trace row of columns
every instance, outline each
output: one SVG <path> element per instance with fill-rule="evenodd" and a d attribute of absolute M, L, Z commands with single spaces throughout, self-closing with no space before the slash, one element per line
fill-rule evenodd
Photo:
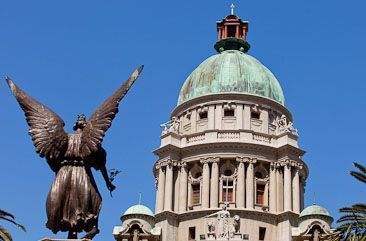
<path fill-rule="evenodd" d="M 300 163 L 293 161 L 287 160 L 285 161 L 276 162 L 271 164 L 270 173 L 269 203 L 269 208 L 270 212 L 292 211 L 296 213 L 300 213 L 302 208 L 303 185 L 300 181 L 300 170 L 304 167 Z"/>
<path fill-rule="evenodd" d="M 301 209 L 301 196 L 303 192 L 303 188 L 300 182 L 300 177 L 299 172 L 302 167 L 299 163 L 292 161 L 283 161 L 272 163 L 269 176 L 270 181 L 269 190 L 269 208 L 270 212 L 294 211 L 296 213 L 300 213 Z M 183 212 L 187 210 L 188 204 L 188 172 L 186 162 L 179 162 L 175 185 L 173 186 L 174 181 L 173 172 L 173 162 L 169 160 L 164 163 L 160 163 L 156 167 L 158 170 L 157 182 L 158 181 L 156 200 L 156 212 L 169 211 L 173 211 L 173 196 L 175 196 L 174 203 L 174 211 L 179 212 Z M 236 207 L 241 208 L 254 209 L 255 199 L 255 180 L 254 165 L 256 162 L 256 158 L 237 157 L 238 164 L 237 179 Z M 202 169 L 202 183 L 201 204 L 203 209 L 212 208 L 219 208 L 219 158 L 213 157 L 201 159 Z M 247 170 L 245 164 L 247 162 Z"/>

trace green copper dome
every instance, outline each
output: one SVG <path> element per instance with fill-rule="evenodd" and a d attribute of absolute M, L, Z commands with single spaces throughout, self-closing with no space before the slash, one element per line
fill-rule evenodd
<path fill-rule="evenodd" d="M 319 215 L 330 216 L 329 212 L 324 208 L 320 206 L 316 205 L 312 205 L 306 208 L 301 212 L 300 217 L 311 215 Z"/>
<path fill-rule="evenodd" d="M 208 58 L 197 67 L 186 80 L 180 92 L 179 96 L 178 105 L 194 98 L 206 95 L 222 93 L 241 93 L 259 96 L 271 99 L 283 105 L 285 100 L 281 86 L 275 76 L 266 67 L 253 57 L 237 50 L 227 50 Z"/>
<path fill-rule="evenodd" d="M 147 215 L 150 216 L 154 216 L 153 212 L 147 207 L 143 205 L 139 204 L 137 205 L 132 206 L 125 211 L 124 215 L 137 214 Z"/>

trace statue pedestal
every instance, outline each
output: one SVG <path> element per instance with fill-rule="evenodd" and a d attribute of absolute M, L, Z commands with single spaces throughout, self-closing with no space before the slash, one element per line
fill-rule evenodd
<path fill-rule="evenodd" d="M 87 239 L 60 239 L 48 238 L 44 238 L 39 241 L 91 241 L 93 240 Z"/>

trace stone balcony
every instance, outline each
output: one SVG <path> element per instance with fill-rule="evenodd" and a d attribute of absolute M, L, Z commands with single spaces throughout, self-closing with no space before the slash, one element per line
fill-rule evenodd
<path fill-rule="evenodd" d="M 289 145 L 298 148 L 298 135 L 291 132 L 284 132 L 278 135 L 273 135 L 255 132 L 252 130 L 208 130 L 192 134 L 184 135 L 179 134 L 176 132 L 167 132 L 161 136 L 161 143 L 160 148 L 168 145 L 172 145 L 181 148 L 183 148 L 195 145 L 214 143 L 227 142 L 243 143 L 263 145 L 275 148 L 278 148 L 282 146 Z"/>

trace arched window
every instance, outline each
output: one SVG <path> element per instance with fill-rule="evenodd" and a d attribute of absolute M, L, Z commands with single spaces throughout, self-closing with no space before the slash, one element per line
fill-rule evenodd
<path fill-rule="evenodd" d="M 189 206 L 191 207 L 200 205 L 201 201 L 201 197 L 202 179 L 202 168 L 196 163 L 191 169 L 189 172 L 189 197 L 188 202 L 189 200 Z"/>
<path fill-rule="evenodd" d="M 264 206 L 268 206 L 268 172 L 262 163 L 260 163 L 255 169 L 255 180 L 256 178 L 255 187 L 255 201 L 256 205 Z"/>
<path fill-rule="evenodd" d="M 221 174 L 220 179 L 220 198 L 222 203 L 228 202 L 229 203 L 233 203 L 235 200 L 235 188 L 236 184 L 235 180 L 236 172 L 235 166 L 228 160 L 221 166 L 220 171 Z"/>

